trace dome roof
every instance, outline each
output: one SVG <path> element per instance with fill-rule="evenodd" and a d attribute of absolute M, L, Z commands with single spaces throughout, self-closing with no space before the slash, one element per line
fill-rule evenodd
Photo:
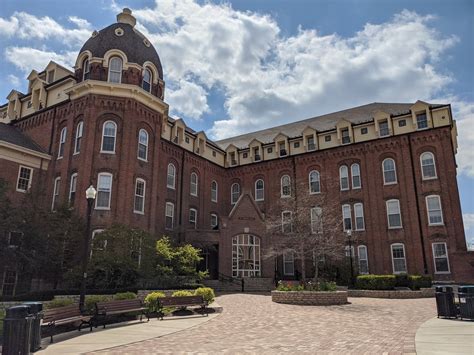
<path fill-rule="evenodd" d="M 124 8 L 124 12 L 117 16 L 118 22 L 107 27 L 101 30 L 86 41 L 79 53 L 88 50 L 91 52 L 93 57 L 103 58 L 106 52 L 112 49 L 117 49 L 122 51 L 127 55 L 128 62 L 138 64 L 141 66 L 148 61 L 154 64 L 158 71 L 160 79 L 163 79 L 163 73 L 160 59 L 153 45 L 148 41 L 144 35 L 134 28 L 135 23 L 135 19 L 131 14 L 130 10 Z M 120 28 L 124 31 L 115 31 Z"/>

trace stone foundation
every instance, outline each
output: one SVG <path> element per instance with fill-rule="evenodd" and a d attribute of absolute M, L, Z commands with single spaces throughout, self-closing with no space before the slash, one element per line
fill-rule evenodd
<path fill-rule="evenodd" d="M 347 298 L 348 294 L 347 291 L 337 291 L 333 292 L 323 291 L 272 291 L 271 293 L 273 302 L 286 304 L 307 305 L 325 306 L 328 305 L 340 305 L 348 303 Z"/>
<path fill-rule="evenodd" d="M 435 290 L 432 288 L 423 288 L 417 291 L 405 290 L 348 290 L 348 297 L 356 297 L 379 298 L 403 299 L 426 298 L 435 296 Z"/>

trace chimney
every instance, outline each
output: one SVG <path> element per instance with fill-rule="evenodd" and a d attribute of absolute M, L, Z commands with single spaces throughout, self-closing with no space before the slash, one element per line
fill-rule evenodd
<path fill-rule="evenodd" d="M 133 28 L 136 24 L 136 19 L 133 15 L 132 17 L 132 11 L 128 8 L 124 8 L 122 12 L 123 13 L 118 14 L 117 17 L 117 22 L 120 23 L 125 23 L 131 25 Z"/>

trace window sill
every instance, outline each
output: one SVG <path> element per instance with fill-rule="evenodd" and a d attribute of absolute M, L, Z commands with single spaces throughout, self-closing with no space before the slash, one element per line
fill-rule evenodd
<path fill-rule="evenodd" d="M 137 157 L 137 160 L 147 163 L 148 161 L 149 160 Z"/>
<path fill-rule="evenodd" d="M 388 230 L 396 230 L 403 229 L 403 226 L 398 226 L 400 227 L 388 227 Z"/>
<path fill-rule="evenodd" d="M 106 211 L 110 210 L 110 207 L 96 207 L 93 209 L 97 210 L 101 210 Z"/>
<path fill-rule="evenodd" d="M 74 151 L 73 156 L 79 155 L 81 153 L 79 152 L 75 152 Z"/>
<path fill-rule="evenodd" d="M 432 177 L 424 178 L 423 176 L 422 181 L 424 181 L 436 180 L 439 178 L 436 176 Z"/>
<path fill-rule="evenodd" d="M 101 149 L 100 154 L 105 154 L 114 155 L 116 154 L 115 151 L 102 151 Z"/>
<path fill-rule="evenodd" d="M 25 193 L 27 193 L 27 190 L 16 189 L 16 192 Z"/>
<path fill-rule="evenodd" d="M 430 224 L 429 222 L 428 226 L 431 227 L 437 227 L 446 225 L 444 223 L 444 222 L 442 223 Z"/>
<path fill-rule="evenodd" d="M 394 185 L 398 184 L 397 180 L 396 182 L 392 182 L 386 183 L 384 181 L 384 186 L 387 186 Z"/>
<path fill-rule="evenodd" d="M 139 211 L 135 211 L 134 209 L 133 213 L 136 214 L 140 215 L 144 215 L 146 213 Z"/>
<path fill-rule="evenodd" d="M 175 190 L 175 186 L 167 186 L 168 190 L 169 189 Z"/>
<path fill-rule="evenodd" d="M 450 271 L 440 272 L 436 272 L 436 270 L 434 274 L 437 275 L 442 275 L 451 274 L 451 272 Z"/>
<path fill-rule="evenodd" d="M 319 192 L 311 192 L 310 190 L 310 195 L 314 195 L 321 194 L 320 190 Z"/>
<path fill-rule="evenodd" d="M 56 160 L 62 160 L 63 158 L 63 156 L 59 157 L 58 156 Z"/>
<path fill-rule="evenodd" d="M 363 188 L 359 187 L 353 187 L 352 190 L 360 190 Z"/>

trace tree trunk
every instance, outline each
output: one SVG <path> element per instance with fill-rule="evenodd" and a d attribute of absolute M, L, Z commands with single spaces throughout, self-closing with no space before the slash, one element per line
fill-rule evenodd
<path fill-rule="evenodd" d="M 305 258 L 304 247 L 302 244 L 300 253 L 301 265 L 301 278 L 304 284 L 306 281 L 306 273 Z"/>

